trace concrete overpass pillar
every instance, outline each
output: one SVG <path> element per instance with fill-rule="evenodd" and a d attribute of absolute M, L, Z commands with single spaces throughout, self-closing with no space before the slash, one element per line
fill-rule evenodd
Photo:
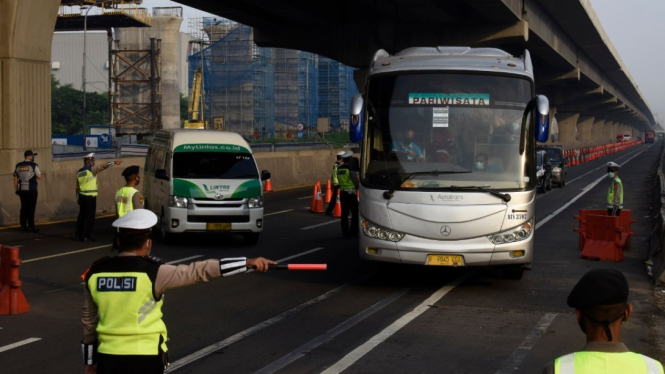
<path fill-rule="evenodd" d="M 577 127 L 578 120 L 580 116 L 579 113 L 565 112 L 557 112 L 557 120 L 559 128 L 560 138 L 561 143 L 572 143 L 576 141 Z"/>
<path fill-rule="evenodd" d="M 578 120 L 577 126 L 579 133 L 579 141 L 590 142 L 594 141 L 592 133 L 592 129 L 594 122 L 595 117 L 581 116 Z"/>
<path fill-rule="evenodd" d="M 616 138 L 615 123 L 612 121 L 606 121 L 604 125 L 604 129 L 603 133 L 605 138 L 608 142 L 616 142 Z"/>
<path fill-rule="evenodd" d="M 60 0 L 1 0 L 0 5 L 0 174 L 13 172 L 14 165 L 23 159 L 23 152 L 29 148 L 38 153 L 37 161 L 42 169 L 50 169 L 51 159 L 51 76 L 50 72 L 51 46 Z"/>
<path fill-rule="evenodd" d="M 602 119 L 594 119 L 594 122 L 592 126 L 592 137 L 594 142 L 599 144 L 603 144 L 607 143 L 607 140 L 605 135 L 604 130 L 605 119 L 600 118 Z"/>

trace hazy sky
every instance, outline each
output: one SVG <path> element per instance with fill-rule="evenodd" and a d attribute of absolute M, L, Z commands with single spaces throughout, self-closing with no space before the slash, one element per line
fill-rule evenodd
<path fill-rule="evenodd" d="M 604 29 L 645 99 L 654 115 L 659 117 L 660 122 L 665 122 L 665 74 L 663 70 L 665 66 L 665 23 L 662 18 L 665 13 L 665 0 L 579 0 L 590 2 L 602 24 Z M 187 18 L 211 15 L 183 5 L 184 20 L 180 31 L 187 32 L 188 27 Z M 162 0 L 144 0 L 143 6 L 150 8 L 156 6 L 183 6 L 174 1 Z"/>

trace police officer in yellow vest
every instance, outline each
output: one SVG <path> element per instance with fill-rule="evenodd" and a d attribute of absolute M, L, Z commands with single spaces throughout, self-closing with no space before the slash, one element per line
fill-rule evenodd
<path fill-rule="evenodd" d="M 619 165 L 613 162 L 608 162 L 607 167 L 608 177 L 612 180 L 609 187 L 607 195 L 607 203 L 608 215 L 613 216 L 619 216 L 621 211 L 623 208 L 623 199 L 624 191 L 622 183 L 618 176 Z"/>
<path fill-rule="evenodd" d="M 621 342 L 621 323 L 628 321 L 633 311 L 633 307 L 628 301 L 629 287 L 625 276 L 616 269 L 593 269 L 586 273 L 575 286 L 568 297 L 567 304 L 575 310 L 579 326 L 586 335 L 586 344 L 581 351 L 573 353 L 560 357 L 545 367 L 542 374 L 663 374 L 663 367 L 659 362 L 649 357 L 629 351 L 627 347 Z"/>
<path fill-rule="evenodd" d="M 79 241 L 95 241 L 91 234 L 95 219 L 96 205 L 96 198 L 98 193 L 97 176 L 98 173 L 115 165 L 120 165 L 123 161 L 112 161 L 99 165 L 95 165 L 95 153 L 90 153 L 84 156 L 84 165 L 77 173 L 77 181 L 76 188 L 77 200 L 79 207 L 79 212 L 77 220 L 76 239 Z"/>
<path fill-rule="evenodd" d="M 359 223 L 357 191 L 359 184 L 358 171 L 351 168 L 351 159 L 354 152 L 348 151 L 342 155 L 342 163 L 337 169 L 337 176 L 340 190 L 341 216 L 342 234 L 346 237 L 357 237 L 359 230 Z M 348 216 L 350 211 L 352 215 L 351 223 L 349 227 Z"/>
<path fill-rule="evenodd" d="M 82 276 L 85 281 L 82 323 L 84 336 L 81 345 L 86 374 L 139 374 L 163 373 L 167 362 L 167 329 L 161 317 L 165 291 L 243 272 L 250 268 L 260 272 L 267 272 L 272 261 L 260 257 L 248 259 L 244 257 L 206 260 L 184 265 L 169 265 L 149 256 L 152 246 L 151 229 L 157 222 L 157 216 L 149 210 L 137 209 L 114 221 L 113 226 L 119 229 L 120 253 L 114 257 L 105 257 L 95 262 Z"/>
<path fill-rule="evenodd" d="M 339 189 L 339 182 L 337 176 L 337 170 L 340 165 L 342 161 L 342 157 L 345 151 L 339 151 L 336 156 L 336 161 L 333 166 L 331 177 L 331 179 L 333 186 L 331 193 L 331 198 L 325 212 L 328 215 L 333 215 L 334 208 L 336 204 L 336 197 L 338 193 Z"/>
<path fill-rule="evenodd" d="M 137 209 L 143 209 L 143 196 L 137 188 L 136 188 L 140 182 L 139 172 L 141 167 L 133 165 L 128 167 L 123 171 L 122 175 L 125 179 L 126 185 L 117 191 L 115 198 L 116 204 L 116 214 L 117 218 L 121 218 L 130 211 Z"/>

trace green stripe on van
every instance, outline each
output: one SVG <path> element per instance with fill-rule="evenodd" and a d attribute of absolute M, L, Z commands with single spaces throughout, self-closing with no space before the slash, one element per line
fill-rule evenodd
<path fill-rule="evenodd" d="M 251 153 L 248 149 L 242 146 L 230 144 L 209 144 L 201 143 L 199 144 L 183 144 L 175 147 L 174 152 L 217 152 L 240 153 Z"/>
<path fill-rule="evenodd" d="M 246 198 L 258 196 L 262 195 L 262 187 L 261 183 L 259 179 L 254 179 L 243 183 L 233 192 L 232 198 Z"/>
<path fill-rule="evenodd" d="M 184 179 L 174 178 L 173 181 L 174 191 L 174 195 L 177 196 L 191 198 L 205 198 L 207 197 L 203 190 L 200 189 L 200 187 L 193 183 Z"/>

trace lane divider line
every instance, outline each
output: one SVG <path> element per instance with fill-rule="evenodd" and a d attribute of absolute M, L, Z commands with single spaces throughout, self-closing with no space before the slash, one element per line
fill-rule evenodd
<path fill-rule="evenodd" d="M 579 199 L 599 183 L 603 180 L 607 178 L 607 176 L 603 175 L 590 184 L 583 188 L 581 192 L 568 202 L 542 220 L 536 223 L 536 230 L 567 208 Z M 643 152 L 639 152 L 619 165 L 622 166 L 641 154 Z"/>
<path fill-rule="evenodd" d="M 299 200 L 310 199 L 313 197 L 309 196 L 305 196 L 305 197 L 296 198 Z"/>
<path fill-rule="evenodd" d="M 346 320 L 332 329 L 302 345 L 294 350 L 292 352 L 257 371 L 253 374 L 270 374 L 274 373 L 307 354 L 321 345 L 328 342 L 340 334 L 348 330 L 393 302 L 408 293 L 409 289 L 405 288 L 397 291 L 351 318 Z"/>
<path fill-rule="evenodd" d="M 0 348 L 0 352 L 8 351 L 9 350 L 37 341 L 41 340 L 41 338 L 30 338 L 11 344 L 1 347 Z"/>
<path fill-rule="evenodd" d="M 539 321 L 536 326 L 521 344 L 504 363 L 504 365 L 494 374 L 511 374 L 516 370 L 524 359 L 529 354 L 531 350 L 540 339 L 542 335 L 553 321 L 557 315 L 557 313 L 546 313 Z"/>
<path fill-rule="evenodd" d="M 289 209 L 287 210 L 286 210 L 275 212 L 264 214 L 264 218 L 266 216 L 275 215 L 283 213 L 285 213 L 293 211 L 295 209 Z"/>
<path fill-rule="evenodd" d="M 403 316 L 379 333 L 368 340 L 362 345 L 355 349 L 329 368 L 322 372 L 322 374 L 335 374 L 340 373 L 348 368 L 357 361 L 372 350 L 426 311 L 430 309 L 430 306 L 437 302 L 457 286 L 469 278 L 474 273 L 469 272 L 459 277 L 437 291 L 410 312 Z"/>
<path fill-rule="evenodd" d="M 314 225 L 301 228 L 301 230 L 307 230 L 334 223 L 338 223 L 340 221 L 338 220 L 333 220 L 335 221 L 330 221 Z"/>
<path fill-rule="evenodd" d="M 107 245 L 98 246 L 85 249 L 62 253 L 43 257 L 26 260 L 21 261 L 24 263 L 27 263 L 37 261 L 53 258 L 58 257 L 75 254 L 85 252 L 99 249 L 106 248 L 111 246 L 111 244 L 107 244 Z"/>

